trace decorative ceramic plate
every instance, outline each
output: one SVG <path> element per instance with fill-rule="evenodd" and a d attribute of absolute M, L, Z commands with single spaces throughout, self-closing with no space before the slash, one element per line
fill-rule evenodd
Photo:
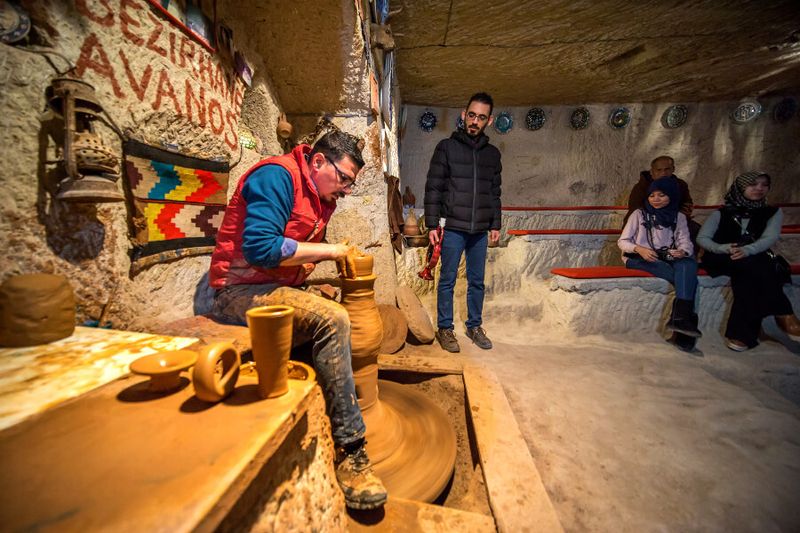
<path fill-rule="evenodd" d="M 666 109 L 661 118 L 662 125 L 666 128 L 673 129 L 680 127 L 685 123 L 688 117 L 688 110 L 686 106 L 682 105 L 673 105 Z"/>
<path fill-rule="evenodd" d="M 457 117 L 456 124 L 456 128 L 459 130 L 464 130 L 465 126 L 464 120 L 462 118 L 460 114 Z"/>
<path fill-rule="evenodd" d="M 509 132 L 513 127 L 513 118 L 511 114 L 505 111 L 498 114 L 493 122 L 493 126 L 496 131 L 501 134 L 505 134 Z"/>
<path fill-rule="evenodd" d="M 419 123 L 419 127 L 424 131 L 430 133 L 435 127 L 437 123 L 437 118 L 435 114 L 430 111 L 426 111 L 420 116 Z"/>
<path fill-rule="evenodd" d="M 776 106 L 773 113 L 773 116 L 776 121 L 780 123 L 785 123 L 792 119 L 797 111 L 798 106 L 797 102 L 794 98 L 788 97 L 781 100 Z"/>
<path fill-rule="evenodd" d="M 530 109 L 527 113 L 525 121 L 526 122 L 526 126 L 529 130 L 534 131 L 542 128 L 546 121 L 546 116 L 544 110 L 537 107 L 535 107 Z"/>
<path fill-rule="evenodd" d="M 746 101 L 748 102 L 743 102 L 732 112 L 731 117 L 733 121 L 739 124 L 743 124 L 754 120 L 761 114 L 762 108 L 761 104 L 755 101 Z"/>
<path fill-rule="evenodd" d="M 588 109 L 584 107 L 579 107 L 574 110 L 571 115 L 570 120 L 570 125 L 573 129 L 578 130 L 584 129 L 589 126 L 590 118 L 590 113 Z"/>
<path fill-rule="evenodd" d="M 612 128 L 617 129 L 622 129 L 626 127 L 630 122 L 631 116 L 630 110 L 624 107 L 620 107 L 615 109 L 610 113 L 609 118 L 609 124 Z"/>
<path fill-rule="evenodd" d="M 31 23 L 29 15 L 19 7 L 6 0 L 0 0 L 0 42 L 7 44 L 13 44 L 25 38 L 29 32 L 31 27 Z"/>

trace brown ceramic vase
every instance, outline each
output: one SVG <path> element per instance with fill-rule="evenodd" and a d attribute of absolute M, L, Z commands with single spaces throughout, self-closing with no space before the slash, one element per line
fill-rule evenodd
<path fill-rule="evenodd" d="M 251 338 L 252 352 L 258 378 L 258 389 L 262 398 L 273 398 L 288 393 L 288 364 L 292 343 L 294 308 L 286 305 L 273 305 L 253 308 L 247 311 L 246 316 Z"/>
<path fill-rule="evenodd" d="M 348 312 L 351 324 L 351 342 L 352 364 L 358 399 L 359 404 L 362 410 L 371 406 L 377 401 L 378 353 L 383 337 L 383 327 L 380 315 L 374 297 L 374 284 L 376 280 L 376 275 L 371 273 L 371 265 L 369 265 L 369 275 L 359 276 L 353 279 L 343 278 L 342 283 L 342 304 Z M 355 269 L 359 272 L 358 262 Z"/>

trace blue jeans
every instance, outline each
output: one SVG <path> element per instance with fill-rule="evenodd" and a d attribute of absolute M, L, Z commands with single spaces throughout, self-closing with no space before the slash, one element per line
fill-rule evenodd
<path fill-rule="evenodd" d="M 351 363 L 350 323 L 347 311 L 337 303 L 306 292 L 300 289 L 271 284 L 258 285 L 233 285 L 217 291 L 215 295 L 213 313 L 221 321 L 246 325 L 246 311 L 255 306 L 283 304 L 294 307 L 293 338 L 294 346 L 313 339 L 313 365 L 326 400 L 327 411 L 331 421 L 333 439 L 336 445 L 343 446 L 364 438 L 365 426 L 357 400 Z"/>
<path fill-rule="evenodd" d="M 467 298 L 468 318 L 466 322 L 466 328 L 479 327 L 482 323 L 482 311 L 485 291 L 484 280 L 488 240 L 487 232 L 472 234 L 454 230 L 444 229 L 440 258 L 441 268 L 437 293 L 437 324 L 439 329 L 453 329 L 453 296 L 457 273 L 462 253 L 466 253 Z"/>
<path fill-rule="evenodd" d="M 649 262 L 637 257 L 627 259 L 626 264 L 626 268 L 641 270 L 651 273 L 657 277 L 664 279 L 674 286 L 677 298 L 694 302 L 698 282 L 697 275 L 697 261 L 692 257 L 687 257 L 668 262 L 657 260 L 654 262 Z"/>

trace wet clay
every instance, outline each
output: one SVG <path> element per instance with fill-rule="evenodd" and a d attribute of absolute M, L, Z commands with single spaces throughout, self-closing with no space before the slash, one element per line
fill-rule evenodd
<path fill-rule="evenodd" d="M 258 378 L 258 390 L 262 398 L 272 398 L 284 395 L 288 392 L 288 362 L 292 344 L 294 308 L 286 305 L 272 305 L 252 308 L 246 312 L 247 321 L 251 336 L 252 352 Z"/>
<path fill-rule="evenodd" d="M 59 275 L 43 274 L 26 274 L 10 277 L 0 287 L 0 345 L 12 347 L 29 346 L 49 343 L 72 335 L 75 325 L 75 300 L 73 290 L 65 277 Z"/>
<path fill-rule="evenodd" d="M 342 304 L 349 313 L 351 324 L 352 365 L 359 405 L 366 424 L 367 450 L 375 470 L 393 497 L 431 502 L 443 491 L 453 472 L 456 455 L 456 436 L 447 416 L 437 405 L 420 393 L 397 383 L 379 380 L 377 360 L 383 337 L 383 326 L 380 312 L 374 300 L 374 284 L 377 276 L 371 272 L 362 276 L 342 279 Z"/>

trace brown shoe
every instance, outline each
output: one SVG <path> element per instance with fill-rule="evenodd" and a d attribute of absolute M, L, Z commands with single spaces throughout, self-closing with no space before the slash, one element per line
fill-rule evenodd
<path fill-rule="evenodd" d="M 751 349 L 744 343 L 736 339 L 726 338 L 725 341 L 726 346 L 730 349 L 737 352 L 742 352 Z"/>
<path fill-rule="evenodd" d="M 800 320 L 793 314 L 786 315 L 776 316 L 775 317 L 776 322 L 780 329 L 784 331 L 793 341 L 800 342 Z"/>
<path fill-rule="evenodd" d="M 365 446 L 363 444 L 355 450 L 348 452 L 341 448 L 336 449 L 335 470 L 337 481 L 344 495 L 346 506 L 351 509 L 364 510 L 374 509 L 384 505 L 387 499 L 387 491 L 381 481 L 375 474 L 366 452 Z"/>

